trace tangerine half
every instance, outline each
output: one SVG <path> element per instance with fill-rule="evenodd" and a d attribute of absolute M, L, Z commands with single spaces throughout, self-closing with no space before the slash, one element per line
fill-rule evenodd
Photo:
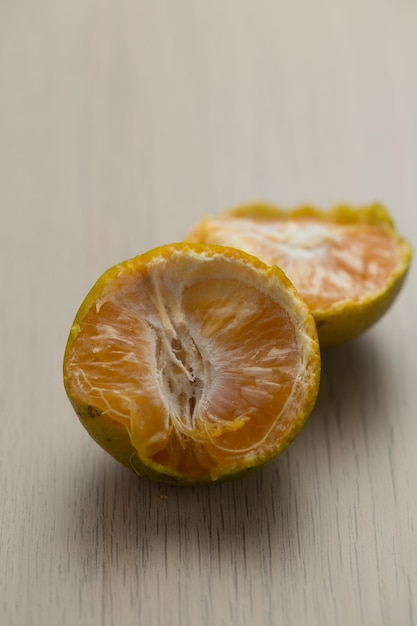
<path fill-rule="evenodd" d="M 283 272 L 238 249 L 212 245 L 180 243 L 162 246 L 111 268 L 95 284 L 80 307 L 70 331 L 64 358 L 64 381 L 67 394 L 87 431 L 111 455 L 138 474 L 154 479 L 182 484 L 210 483 L 239 476 L 260 466 L 284 450 L 303 427 L 315 403 L 320 380 L 320 354 L 315 322 L 306 305 Z"/>
<path fill-rule="evenodd" d="M 265 263 L 280 266 L 293 283 L 309 307 L 316 321 L 320 343 L 322 347 L 347 341 L 366 330 L 386 312 L 396 298 L 404 281 L 412 256 L 411 247 L 397 231 L 389 214 L 383 206 L 377 204 L 356 208 L 341 204 L 329 210 L 320 210 L 310 206 L 301 206 L 289 212 L 270 205 L 258 203 L 240 207 L 220 215 L 207 218 L 195 226 L 187 237 L 187 241 L 232 246 L 243 250 L 262 259 Z"/>

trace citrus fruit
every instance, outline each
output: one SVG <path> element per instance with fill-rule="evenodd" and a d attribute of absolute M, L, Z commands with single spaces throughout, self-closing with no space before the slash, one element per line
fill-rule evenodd
<path fill-rule="evenodd" d="M 288 212 L 265 204 L 253 204 L 232 210 L 218 216 L 208 217 L 194 227 L 186 241 L 233 246 L 258 257 L 268 264 L 280 266 L 295 286 L 307 304 L 316 321 L 320 343 L 322 347 L 347 341 L 367 329 L 383 315 L 394 301 L 404 281 L 411 259 L 411 247 L 395 229 L 392 219 L 384 207 L 377 204 L 357 208 L 339 205 L 329 210 L 320 210 L 310 206 L 303 206 Z"/>
<path fill-rule="evenodd" d="M 64 381 L 67 394 L 86 429 L 103 448 L 129 468 L 146 477 L 183 484 L 209 483 L 238 476 L 261 465 L 282 451 L 300 431 L 314 406 L 320 378 L 320 355 L 315 323 L 307 307 L 284 273 L 239 250 L 218 246 L 178 243 L 157 248 L 111 268 L 97 281 L 81 305 L 71 329 L 64 357 Z"/>

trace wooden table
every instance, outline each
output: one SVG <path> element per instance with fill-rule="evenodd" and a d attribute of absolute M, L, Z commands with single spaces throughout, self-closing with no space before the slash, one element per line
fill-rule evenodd
<path fill-rule="evenodd" d="M 405 0 L 294 1 L 242 0 L 71 0 L 4 0 L 0 5 L 0 344 L 1 348 L 0 529 L 0 622 L 6 626 L 247 626 L 258 625 L 315 626 L 412 626 L 417 624 L 417 407 L 416 352 L 417 285 L 413 267 L 398 301 L 380 323 L 358 340 L 324 352 L 321 390 L 316 408 L 303 432 L 283 455 L 259 473 L 238 482 L 204 488 L 179 489 L 143 481 L 111 459 L 86 434 L 69 405 L 62 384 L 62 358 L 67 335 L 77 307 L 96 278 L 110 265 L 160 244 L 181 239 L 202 216 L 259 198 L 287 207 L 306 201 L 325 207 L 341 200 L 356 204 L 379 200 L 389 207 L 400 231 L 415 245 L 417 233 L 417 3 Z"/>

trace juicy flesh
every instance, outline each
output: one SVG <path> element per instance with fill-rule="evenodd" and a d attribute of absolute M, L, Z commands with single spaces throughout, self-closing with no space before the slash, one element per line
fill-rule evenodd
<path fill-rule="evenodd" d="M 294 407 L 306 386 L 303 356 L 299 351 L 294 323 L 286 310 L 257 288 L 236 277 L 199 273 L 195 280 L 182 286 L 177 276 L 156 271 L 138 280 L 121 276 L 117 289 L 110 290 L 99 304 L 91 306 L 74 341 L 67 366 L 70 394 L 124 425 L 139 456 L 194 478 L 220 473 L 225 469 L 253 463 L 275 450 L 292 426 Z"/>
<path fill-rule="evenodd" d="M 256 256 L 269 264 L 281 267 L 296 287 L 312 311 L 326 310 L 345 301 L 358 302 L 383 290 L 395 270 L 402 261 L 401 249 L 389 230 L 384 225 L 378 226 L 363 224 L 338 224 L 310 219 L 286 220 L 255 220 L 244 218 L 220 218 L 206 221 L 203 226 L 197 228 L 190 238 L 207 243 L 233 246 Z"/>

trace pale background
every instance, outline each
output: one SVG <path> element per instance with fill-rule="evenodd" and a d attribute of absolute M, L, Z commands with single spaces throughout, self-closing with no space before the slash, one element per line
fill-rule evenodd
<path fill-rule="evenodd" d="M 180 240 L 203 215 L 261 198 L 287 207 L 306 201 L 325 207 L 341 200 L 357 204 L 380 200 L 389 207 L 400 231 L 415 245 L 417 238 L 417 4 L 412 0 L 117 0 L 0 0 L 0 407 L 0 622 L 6 626 L 230 626 L 274 625 L 299 626 L 411 626 L 417 624 L 417 480 L 416 281 L 414 267 L 395 306 L 377 326 L 355 342 L 323 353 L 322 386 L 316 409 L 296 442 L 264 471 L 239 482 L 208 488 L 179 489 L 147 483 L 117 464 L 87 437 L 66 399 L 61 380 L 62 355 L 75 310 L 96 278 L 110 265 L 163 243 Z"/>

